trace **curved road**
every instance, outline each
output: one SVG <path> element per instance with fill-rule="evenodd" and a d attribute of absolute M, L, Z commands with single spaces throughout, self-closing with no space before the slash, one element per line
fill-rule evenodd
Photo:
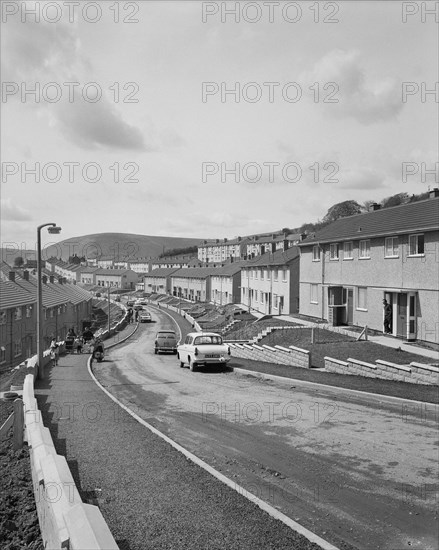
<path fill-rule="evenodd" d="M 162 310 L 151 308 L 154 323 L 140 325 L 135 338 L 109 352 L 106 363 L 93 365 L 95 372 L 102 384 L 141 417 L 236 482 L 323 538 L 341 547 L 350 545 L 366 549 L 392 549 L 415 548 L 426 550 L 438 548 L 438 454 L 437 407 L 382 396 L 364 395 L 310 385 L 305 387 L 266 381 L 233 373 L 231 369 L 203 370 L 194 373 L 180 367 L 175 355 L 154 355 L 153 346 L 155 331 L 164 328 L 175 328 L 174 321 Z M 185 320 L 177 318 L 185 333 L 191 328 Z"/>

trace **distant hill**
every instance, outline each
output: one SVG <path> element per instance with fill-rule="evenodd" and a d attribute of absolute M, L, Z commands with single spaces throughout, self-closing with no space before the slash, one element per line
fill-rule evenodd
<path fill-rule="evenodd" d="M 203 239 L 202 237 L 198 238 L 190 238 L 155 236 L 121 233 L 100 233 L 82 236 L 61 241 L 54 245 L 45 248 L 42 254 L 44 259 L 53 256 L 66 260 L 76 253 L 79 257 L 84 256 L 91 258 L 106 256 L 118 260 L 140 258 L 156 257 L 167 250 L 190 247 L 198 245 Z"/>

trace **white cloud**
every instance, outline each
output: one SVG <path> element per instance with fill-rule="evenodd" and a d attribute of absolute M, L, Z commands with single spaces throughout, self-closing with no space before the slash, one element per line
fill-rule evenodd
<path fill-rule="evenodd" d="M 327 112 L 337 116 L 351 117 L 366 125 L 390 120 L 396 117 L 403 107 L 400 89 L 395 81 L 387 77 L 374 81 L 368 78 L 362 65 L 362 58 L 358 51 L 333 50 L 327 54 L 316 63 L 311 71 L 300 76 L 308 82 L 318 82 L 322 88 L 327 83 L 335 83 L 339 90 L 331 97 L 339 102 L 328 104 Z M 335 89 L 329 87 L 321 94 L 324 98 Z"/>

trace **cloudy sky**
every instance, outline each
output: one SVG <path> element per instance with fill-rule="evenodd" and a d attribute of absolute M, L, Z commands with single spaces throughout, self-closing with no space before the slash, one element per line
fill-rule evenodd
<path fill-rule="evenodd" d="M 431 92 L 437 79 L 437 25 L 434 15 L 421 13 L 421 3 L 357 1 L 321 2 L 318 11 L 314 2 L 241 2 L 236 13 L 231 12 L 236 2 L 164 1 L 113 2 L 82 2 L 79 7 L 63 2 L 2 2 L 2 109 L 1 132 L 2 184 L 2 242 L 16 242 L 35 247 L 36 225 L 54 221 L 63 227 L 62 238 L 106 231 L 189 237 L 230 237 L 297 226 L 323 217 L 330 205 L 347 199 L 378 200 L 398 192 L 420 193 L 435 185 L 435 176 L 427 173 L 437 161 L 437 100 Z"/>

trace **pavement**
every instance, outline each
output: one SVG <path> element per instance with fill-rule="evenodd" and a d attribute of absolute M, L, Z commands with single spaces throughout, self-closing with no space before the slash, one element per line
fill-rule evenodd
<path fill-rule="evenodd" d="M 89 353 L 61 355 L 58 365 L 46 368 L 45 380 L 36 380 L 35 393 L 45 426 L 49 427 L 57 453 L 65 456 L 83 502 L 98 505 L 118 545 L 121 550 L 176 549 L 191 549 L 196 548 L 213 550 L 227 548 L 248 550 L 274 548 L 279 549 L 316 550 L 322 547 L 335 549 L 330 545 L 319 546 L 246 498 L 236 490 L 226 485 L 147 427 L 147 423 L 138 421 L 97 385 L 89 372 L 87 365 Z M 101 366 L 110 368 L 123 352 L 123 340 L 138 328 L 132 324 L 105 342 L 106 358 Z M 342 546 L 351 549 L 350 545 Z"/>

